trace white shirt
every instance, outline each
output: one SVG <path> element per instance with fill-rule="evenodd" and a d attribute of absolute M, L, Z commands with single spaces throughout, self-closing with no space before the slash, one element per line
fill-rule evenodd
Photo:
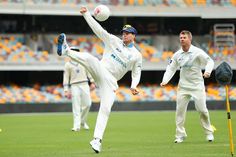
<path fill-rule="evenodd" d="M 122 40 L 119 38 L 109 33 L 101 27 L 99 23 L 93 18 L 89 12 L 86 12 L 83 16 L 95 34 L 104 42 L 105 46 L 103 56 L 101 60 L 101 64 L 105 67 L 107 71 L 109 71 L 112 75 L 117 81 L 120 80 L 130 69 L 132 72 L 132 79 L 131 88 L 136 88 L 140 80 L 141 74 L 142 60 L 142 56 L 140 52 L 133 46 L 133 42 L 131 45 L 127 46 L 124 45 Z"/>
<path fill-rule="evenodd" d="M 88 81 L 93 82 L 94 82 L 91 76 L 83 66 L 78 63 L 71 60 L 72 61 L 66 62 L 64 69 L 63 81 L 64 91 L 68 91 L 69 90 L 69 86 L 73 84 L 84 83 L 88 84 Z"/>
<path fill-rule="evenodd" d="M 214 67 L 214 62 L 203 50 L 192 45 L 191 45 L 188 51 L 189 52 L 184 52 L 182 48 L 175 53 L 170 61 L 169 65 L 168 65 L 162 81 L 164 83 L 168 83 L 175 73 L 178 67 L 180 67 L 180 71 L 179 88 L 183 88 L 188 90 L 192 90 L 205 89 L 203 76 L 202 71 L 202 66 L 205 66 L 205 71 L 209 73 L 211 73 Z"/>

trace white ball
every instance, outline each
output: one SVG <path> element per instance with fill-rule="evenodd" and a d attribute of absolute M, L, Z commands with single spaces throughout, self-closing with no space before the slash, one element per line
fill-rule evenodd
<path fill-rule="evenodd" d="M 104 21 L 108 19 L 110 15 L 110 10 L 107 6 L 103 5 L 98 5 L 94 10 L 94 17 L 99 21 Z"/>

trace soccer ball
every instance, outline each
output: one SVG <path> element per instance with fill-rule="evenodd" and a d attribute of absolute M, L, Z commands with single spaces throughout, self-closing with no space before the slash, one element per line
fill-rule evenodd
<path fill-rule="evenodd" d="M 94 17 L 99 21 L 104 21 L 108 19 L 110 15 L 110 10 L 107 6 L 103 5 L 98 5 L 94 10 Z"/>

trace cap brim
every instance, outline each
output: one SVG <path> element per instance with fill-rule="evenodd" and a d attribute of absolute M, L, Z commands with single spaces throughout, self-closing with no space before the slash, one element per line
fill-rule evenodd
<path fill-rule="evenodd" d="M 131 33 L 136 35 L 137 33 L 134 32 L 130 30 L 121 30 L 120 33 L 126 32 Z"/>

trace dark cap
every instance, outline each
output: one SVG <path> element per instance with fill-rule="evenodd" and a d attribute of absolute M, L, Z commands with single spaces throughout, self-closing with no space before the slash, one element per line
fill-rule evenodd
<path fill-rule="evenodd" d="M 233 72 L 230 66 L 227 62 L 223 62 L 216 68 L 215 73 L 215 77 L 218 83 L 222 85 L 229 85 L 231 82 L 233 74 Z"/>
<path fill-rule="evenodd" d="M 124 25 L 124 26 L 120 32 L 123 33 L 124 31 L 127 32 L 132 33 L 136 35 L 137 35 L 137 30 L 133 27 L 130 25 Z"/>

